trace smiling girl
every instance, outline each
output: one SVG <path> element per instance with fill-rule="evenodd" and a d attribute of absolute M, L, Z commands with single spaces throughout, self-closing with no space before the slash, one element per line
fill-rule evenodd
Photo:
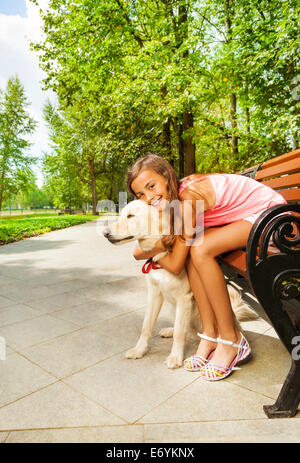
<path fill-rule="evenodd" d="M 250 231 L 255 220 L 265 209 L 278 204 L 286 204 L 284 198 L 270 188 L 250 178 L 233 174 L 194 174 L 178 182 L 175 171 L 165 159 L 154 154 L 148 154 L 135 162 L 128 172 L 127 179 L 128 188 L 135 198 L 164 211 L 174 199 L 180 199 L 181 216 L 185 218 L 182 224 L 182 235 L 171 236 L 172 248 L 168 254 L 159 260 L 160 265 L 174 274 L 179 274 L 185 266 L 187 271 L 192 290 L 199 309 L 203 330 L 196 354 L 185 360 L 184 368 L 189 371 L 199 371 L 203 378 L 209 380 L 219 380 L 228 376 L 238 364 L 250 358 L 251 350 L 246 338 L 237 329 L 223 272 L 216 260 L 216 255 L 246 247 Z M 161 239 L 151 251 L 145 253 L 137 245 L 133 253 L 136 259 L 147 259 L 165 250 L 166 240 Z M 204 234 L 195 238 L 194 231 L 197 223 L 196 200 L 202 200 L 204 205 Z M 193 236 L 194 240 L 190 246 Z"/>

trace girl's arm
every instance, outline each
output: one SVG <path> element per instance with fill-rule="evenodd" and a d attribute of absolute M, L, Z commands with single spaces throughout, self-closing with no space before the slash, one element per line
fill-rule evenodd
<path fill-rule="evenodd" d="M 153 248 L 149 251 L 145 251 L 140 248 L 137 244 L 133 252 L 133 255 L 136 260 L 145 260 L 151 258 L 160 253 L 166 250 L 161 240 L 159 240 L 156 244 L 154 248 Z"/>
<path fill-rule="evenodd" d="M 192 190 L 188 186 L 181 196 L 181 200 L 180 209 L 181 215 L 184 219 L 182 222 L 182 235 L 177 236 L 171 252 L 163 258 L 159 259 L 158 263 L 173 274 L 178 275 L 184 268 L 187 256 L 188 256 L 193 237 L 195 236 L 196 216 L 197 213 L 196 200 L 203 200 L 200 195 Z M 203 201 L 202 213 L 207 208 Z"/>
<path fill-rule="evenodd" d="M 171 252 L 164 257 L 158 260 L 158 262 L 161 266 L 175 275 L 179 275 L 182 270 L 183 270 L 188 253 L 189 253 L 190 247 L 187 243 L 184 238 L 178 235 L 174 244 Z"/>

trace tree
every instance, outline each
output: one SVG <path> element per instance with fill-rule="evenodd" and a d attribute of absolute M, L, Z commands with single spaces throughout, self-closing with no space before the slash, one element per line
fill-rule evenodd
<path fill-rule="evenodd" d="M 109 1 L 75 0 L 50 0 L 48 9 L 43 16 L 45 39 L 34 46 L 40 57 L 40 62 L 47 75 L 45 85 L 57 92 L 61 109 L 67 115 L 72 109 L 74 118 L 87 121 L 85 144 L 81 130 L 74 130 L 74 136 L 82 147 L 82 153 L 95 153 L 95 163 L 105 159 L 105 171 L 94 180 L 94 187 L 106 190 L 104 177 L 119 178 L 126 165 L 149 149 L 169 159 L 181 177 L 194 171 L 236 171 L 297 146 L 297 130 L 300 122 L 295 103 L 291 98 L 291 84 L 297 73 L 297 0 L 238 0 L 113 0 Z M 87 158 L 81 157 L 80 166 L 81 183 L 92 178 L 93 165 L 87 170 Z M 98 149 L 91 149 L 98 139 Z"/>
<path fill-rule="evenodd" d="M 35 128 L 36 124 L 27 111 L 26 108 L 29 104 L 26 98 L 24 89 L 17 76 L 8 80 L 6 90 L 0 92 L 0 209 L 2 208 L 3 200 L 12 193 L 16 194 L 19 191 L 25 191 L 31 182 L 31 172 L 30 168 L 37 160 L 27 152 L 31 144 L 25 136 L 32 134 Z"/>

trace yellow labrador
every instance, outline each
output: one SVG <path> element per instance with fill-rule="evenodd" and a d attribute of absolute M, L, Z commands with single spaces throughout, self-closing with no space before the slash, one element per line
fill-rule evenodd
<path fill-rule="evenodd" d="M 162 268 L 152 270 L 146 274 L 148 290 L 148 302 L 140 337 L 135 347 L 127 351 L 126 358 L 136 359 L 143 357 L 147 351 L 154 327 L 164 301 L 171 303 L 175 308 L 175 320 L 174 327 L 161 330 L 159 334 L 163 337 L 173 337 L 173 343 L 171 352 L 167 359 L 168 368 L 179 368 L 183 363 L 185 340 L 188 333 L 194 335 L 201 330 L 201 322 L 198 309 L 190 285 L 185 268 L 177 276 Z M 131 241 L 138 240 L 139 245 L 143 250 L 150 251 L 168 228 L 169 224 L 169 216 L 165 217 L 163 213 L 139 200 L 135 200 L 126 205 L 123 209 L 118 220 L 103 230 L 103 234 L 112 244 L 119 245 Z M 250 309 L 242 299 L 240 293 L 229 284 L 228 289 L 233 310 L 237 320 L 250 320 L 258 317 Z M 163 252 L 152 258 L 154 263 L 168 253 Z M 148 265 L 152 266 L 151 261 Z"/>

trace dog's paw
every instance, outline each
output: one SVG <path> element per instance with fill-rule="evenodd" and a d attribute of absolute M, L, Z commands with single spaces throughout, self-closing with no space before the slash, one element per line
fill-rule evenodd
<path fill-rule="evenodd" d="M 173 337 L 173 333 L 174 329 L 173 327 L 168 327 L 170 328 L 165 328 L 160 330 L 159 335 L 164 338 L 169 338 Z"/>
<path fill-rule="evenodd" d="M 183 360 L 174 355 L 170 354 L 166 360 L 167 366 L 169 369 L 173 369 L 181 367 L 183 363 Z"/>
<path fill-rule="evenodd" d="M 145 352 L 137 349 L 135 347 L 131 349 L 130 349 L 126 352 L 125 357 L 128 359 L 137 359 L 142 358 L 145 354 Z"/>

